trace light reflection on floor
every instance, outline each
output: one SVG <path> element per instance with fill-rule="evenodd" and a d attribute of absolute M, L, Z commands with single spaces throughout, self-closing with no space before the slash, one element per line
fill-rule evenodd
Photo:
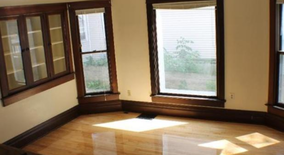
<path fill-rule="evenodd" d="M 137 132 L 141 132 L 158 129 L 170 127 L 188 124 L 185 122 L 172 121 L 156 119 L 150 120 L 134 118 L 130 119 L 118 121 L 106 123 L 92 125 L 98 127 L 102 127 L 116 129 L 130 131 Z"/>
<path fill-rule="evenodd" d="M 114 132 L 104 132 L 102 133 L 92 134 L 93 143 L 94 147 L 94 151 L 93 155 L 105 155 L 103 154 L 112 155 L 117 155 L 116 139 L 115 134 Z"/>
<path fill-rule="evenodd" d="M 204 141 L 204 139 L 200 140 L 195 138 L 189 137 L 182 137 L 174 135 L 163 134 L 162 138 L 163 146 L 163 155 L 168 155 L 175 154 L 179 152 L 179 154 L 185 154 L 189 152 L 193 154 L 200 152 L 204 154 L 213 155 L 231 155 L 243 153 L 250 151 L 239 146 L 232 142 L 226 139 L 209 142 Z M 96 127 L 101 127 L 128 131 L 137 132 L 141 132 L 170 127 L 188 124 L 189 123 L 184 122 L 164 120 L 156 119 L 149 120 L 145 119 L 134 118 L 112 122 L 97 124 L 92 125 Z M 94 143 L 95 150 L 93 155 L 100 154 L 105 154 L 117 155 L 110 152 L 116 152 L 116 144 L 115 132 L 107 132 L 105 133 L 98 133 L 92 135 Z M 279 141 L 263 135 L 259 133 L 254 133 L 241 136 L 234 138 L 247 144 L 251 145 L 257 148 L 260 148 L 268 146 L 279 143 Z M 108 150 L 102 149 L 102 146 L 106 147 L 107 145 Z"/>
<path fill-rule="evenodd" d="M 137 119 L 137 113 L 130 114 L 126 115 L 123 113 L 116 113 L 102 114 L 87 116 L 82 116 L 67 124 L 44 137 L 25 148 L 25 150 L 45 155 L 240 155 L 244 154 L 249 155 L 284 155 L 284 134 L 269 128 L 256 125 L 251 125 L 241 124 L 241 131 L 237 129 L 240 124 L 230 123 L 224 123 L 209 121 L 161 116 L 155 117 L 159 119 L 149 120 Z M 114 118 L 120 121 L 113 121 Z"/>
<path fill-rule="evenodd" d="M 253 134 L 243 135 L 245 136 L 235 137 L 239 140 L 249 144 L 257 148 L 261 148 L 272 145 L 279 143 L 280 143 L 279 141 L 272 138 L 271 138 L 259 133 L 251 133 Z"/>
<path fill-rule="evenodd" d="M 232 155 L 241 153 L 249 151 L 245 149 L 227 140 L 218 140 L 220 141 L 215 141 L 207 143 L 201 144 L 198 145 L 198 146 L 210 148 L 222 150 L 222 151 L 220 155 Z"/>
<path fill-rule="evenodd" d="M 183 155 L 189 154 L 192 155 L 201 155 L 199 154 L 208 155 L 219 155 L 221 151 L 219 150 L 202 147 L 198 146 L 198 144 L 206 142 L 202 139 L 190 137 L 184 137 L 173 135 L 168 134 L 164 134 L 162 138 L 163 144 L 163 155 L 178 155 L 176 154 Z"/>

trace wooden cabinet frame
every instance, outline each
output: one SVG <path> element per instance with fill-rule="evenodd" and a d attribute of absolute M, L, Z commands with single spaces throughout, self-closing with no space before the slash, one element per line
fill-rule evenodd
<path fill-rule="evenodd" d="M 15 89 L 9 90 L 6 67 L 5 62 L 2 40 L 0 42 L 0 65 L 4 67 L 0 67 L 1 78 L 0 76 L 1 84 L 2 99 L 5 106 L 11 104 L 25 98 L 56 86 L 68 81 L 74 79 L 71 55 L 70 44 L 69 29 L 68 25 L 67 8 L 67 4 L 50 4 L 48 5 L 38 5 L 26 6 L 8 7 L 0 8 L 0 20 L 17 19 L 18 23 L 18 27 L 21 49 L 22 58 L 23 62 L 23 66 L 25 74 L 26 85 Z M 29 46 L 28 37 L 28 31 L 26 25 L 26 17 L 32 17 L 36 16 L 40 17 L 43 45 L 47 73 L 47 77 L 34 82 L 32 69 L 31 58 L 30 54 L 31 50 Z M 65 60 L 66 71 L 56 74 L 54 72 L 53 60 L 52 58 L 51 39 L 49 30 L 48 15 L 52 15 L 57 14 L 61 16 L 62 32 L 62 36 L 64 48 Z"/>

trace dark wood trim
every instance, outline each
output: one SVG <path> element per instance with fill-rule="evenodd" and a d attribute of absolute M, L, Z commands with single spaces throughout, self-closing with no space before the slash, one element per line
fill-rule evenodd
<path fill-rule="evenodd" d="M 85 9 L 90 8 L 98 8 L 102 7 L 103 8 L 107 7 L 111 7 L 111 1 L 109 0 L 92 0 L 94 1 L 90 1 L 74 2 L 68 3 L 70 9 L 75 10 Z"/>
<path fill-rule="evenodd" d="M 108 51 L 109 68 L 109 72 L 111 84 L 111 89 L 113 93 L 119 93 L 118 90 L 117 72 L 116 69 L 115 51 L 114 44 L 113 30 L 112 19 L 112 12 L 110 7 L 106 7 L 105 10 L 105 16 L 104 16 L 106 28 L 107 43 Z"/>
<path fill-rule="evenodd" d="M 2 99 L 3 101 L 3 105 L 6 106 L 7 106 L 14 103 L 29 97 L 36 94 L 40 93 L 44 91 L 52 88 L 67 82 L 73 80 L 74 78 L 74 73 L 72 73 L 67 75 L 53 80 L 35 87 L 15 94 L 7 97 L 3 97 Z"/>
<path fill-rule="evenodd" d="M 178 103 L 194 105 L 205 106 L 223 107 L 224 107 L 225 100 L 221 100 L 212 98 L 208 98 L 194 97 L 181 97 L 177 96 L 159 95 L 154 95 L 156 96 L 152 96 L 152 101 L 155 102 L 172 103 Z"/>
<path fill-rule="evenodd" d="M 277 106 L 273 105 L 268 105 L 268 113 L 271 114 L 276 115 L 283 118 L 284 120 L 284 108 L 282 107 Z"/>
<path fill-rule="evenodd" d="M 266 121 L 265 125 L 277 130 L 284 132 L 284 118 L 282 117 L 280 117 L 276 115 L 268 113 L 266 116 Z"/>
<path fill-rule="evenodd" d="M 225 47 L 224 28 L 224 4 L 223 0 L 217 0 L 217 9 L 216 14 L 217 12 L 216 19 L 216 24 L 217 50 L 217 96 L 219 100 L 224 100 L 225 102 Z"/>
<path fill-rule="evenodd" d="M 191 104 L 195 105 L 199 103 L 203 106 L 211 106 L 224 107 L 225 99 L 225 80 L 224 49 L 224 40 L 225 42 L 224 35 L 224 4 L 223 0 L 217 0 L 216 21 L 216 27 L 217 61 L 216 59 L 217 65 L 216 67 L 217 71 L 217 95 L 212 97 L 192 95 L 174 94 L 164 93 L 160 92 L 159 79 L 158 55 L 157 46 L 156 17 L 156 13 L 152 5 L 155 3 L 178 2 L 187 1 L 192 1 L 190 0 L 146 0 L 147 6 L 148 31 L 149 42 L 150 60 L 151 82 L 152 95 L 152 99 L 154 102 L 177 103 Z M 198 102 L 193 102 L 196 98 Z M 206 100 L 203 98 L 209 98 Z"/>
<path fill-rule="evenodd" d="M 66 9 L 66 3 L 61 3 L 57 4 L 49 4 L 33 5 L 17 6 L 5 7 L 1 7 L 0 10 L 0 16 L 13 16 L 22 15 L 38 13 L 54 11 L 58 11 L 61 10 Z"/>
<path fill-rule="evenodd" d="M 74 59 L 76 74 L 76 79 L 78 98 L 79 98 L 83 97 L 85 94 L 85 90 L 84 85 L 85 87 L 84 81 L 84 77 L 82 73 L 82 69 L 83 67 L 81 62 L 82 60 L 80 51 L 80 47 L 78 43 L 80 43 L 80 37 L 79 32 L 78 34 L 79 28 L 78 21 L 76 17 L 76 13 L 74 9 L 69 9 L 70 23 L 74 23 L 72 24 L 71 25 L 71 33 L 72 37 L 73 55 Z"/>
<path fill-rule="evenodd" d="M 166 3 L 179 2 L 194 1 L 208 1 L 206 0 L 146 0 L 147 5 L 148 4 L 159 3 Z"/>
<path fill-rule="evenodd" d="M 99 102 L 103 102 L 110 101 L 119 100 L 119 94 L 102 94 L 100 95 L 88 95 L 81 98 L 78 98 L 80 104 L 94 103 Z"/>
<path fill-rule="evenodd" d="M 40 138 L 44 136 L 53 130 L 65 124 L 79 116 L 79 111 L 78 106 L 76 106 L 72 108 L 50 119 L 42 123 L 23 133 L 5 142 L 4 144 L 7 145 L 14 147 L 21 148 Z"/>
<path fill-rule="evenodd" d="M 147 13 L 148 31 L 148 40 L 150 56 L 149 58 L 150 62 L 151 84 L 152 95 L 157 95 L 159 92 L 159 85 L 158 78 L 155 77 L 158 77 L 158 62 L 156 58 L 158 57 L 157 54 L 157 45 L 156 20 L 156 13 L 157 12 L 153 11 L 153 7 L 152 4 L 147 4 Z"/>
<path fill-rule="evenodd" d="M 98 113 L 111 112 L 120 111 L 122 110 L 121 101 L 119 100 L 115 100 L 117 101 L 109 101 L 93 103 L 79 104 L 80 114 L 93 114 Z"/>
<path fill-rule="evenodd" d="M 166 115 L 184 117 L 189 117 L 193 118 L 211 120 L 224 121 L 244 123 L 263 124 L 265 124 L 265 120 L 266 114 L 265 112 L 247 111 L 238 110 L 234 110 L 219 108 L 204 107 L 196 106 L 191 106 L 187 104 L 179 104 L 173 103 L 175 104 L 163 103 L 146 102 L 128 101 L 122 101 L 122 110 L 127 111 L 145 113 L 151 113 L 161 115 Z"/>
<path fill-rule="evenodd" d="M 270 62 L 269 69 L 269 91 L 268 100 L 268 104 L 275 104 L 277 101 L 277 92 L 278 92 L 276 88 L 278 88 L 277 81 L 278 77 L 277 76 L 278 73 L 277 68 L 277 63 L 276 40 L 276 1 L 274 0 L 270 0 L 270 54 L 269 58 Z"/>

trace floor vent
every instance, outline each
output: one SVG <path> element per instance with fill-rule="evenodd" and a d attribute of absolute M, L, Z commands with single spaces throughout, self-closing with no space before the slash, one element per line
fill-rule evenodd
<path fill-rule="evenodd" d="M 158 116 L 154 114 L 147 114 L 143 113 L 141 114 L 136 118 L 143 119 L 152 120 L 153 119 Z"/>

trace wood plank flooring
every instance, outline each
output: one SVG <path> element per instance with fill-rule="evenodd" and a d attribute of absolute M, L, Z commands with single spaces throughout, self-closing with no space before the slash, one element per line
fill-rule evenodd
<path fill-rule="evenodd" d="M 122 112 L 116 112 L 112 113 L 107 113 L 81 116 L 74 120 L 24 148 L 24 150 L 46 155 L 229 155 L 233 154 L 244 155 L 284 155 L 284 133 L 277 131 L 266 126 L 224 122 L 210 121 L 186 118 L 182 118 L 165 116 L 158 116 L 152 120 L 137 119 L 138 113 L 131 113 L 125 114 Z"/>

